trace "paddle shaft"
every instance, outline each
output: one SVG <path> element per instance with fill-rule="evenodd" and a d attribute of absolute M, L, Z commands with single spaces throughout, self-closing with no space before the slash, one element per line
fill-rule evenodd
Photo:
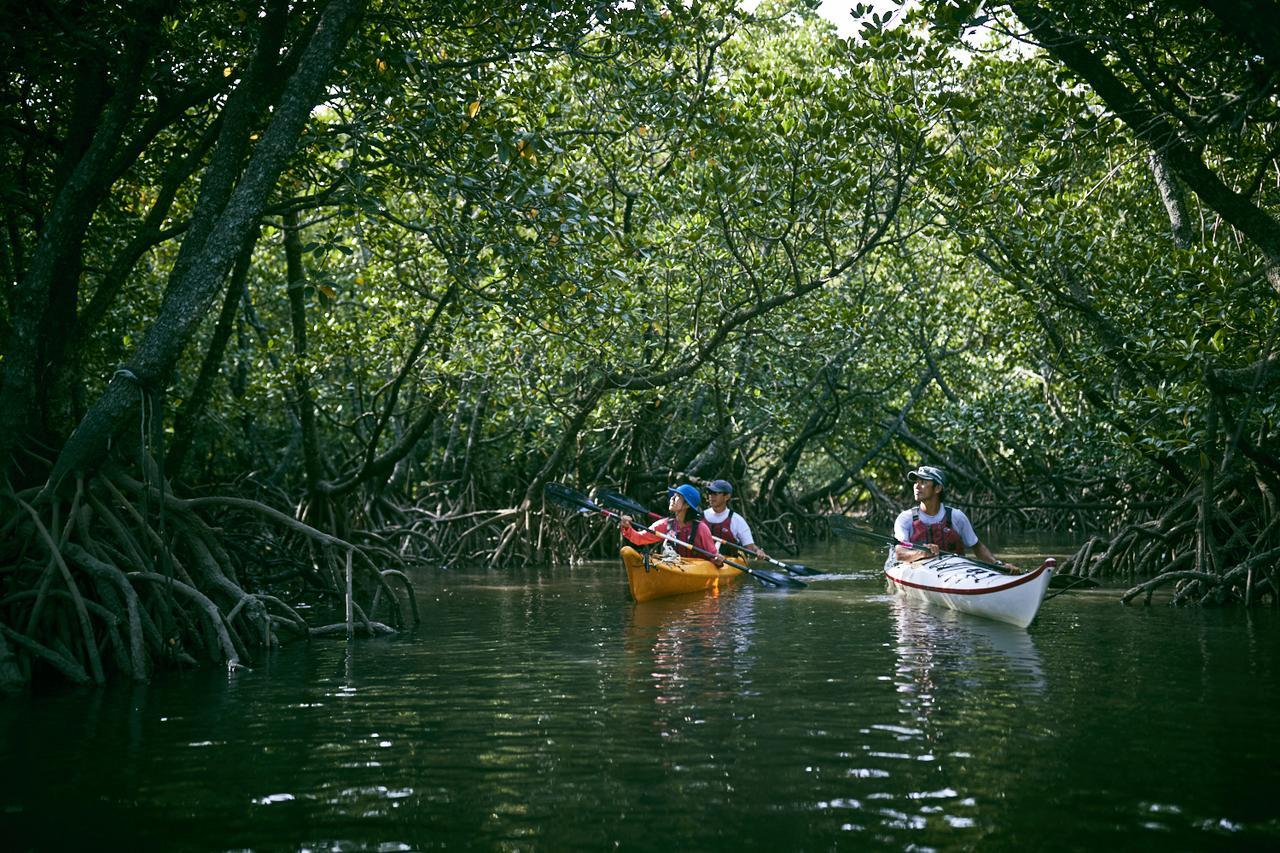
<path fill-rule="evenodd" d="M 804 587 L 803 583 L 791 578 L 771 572 L 766 574 L 725 558 L 718 554 L 677 538 L 669 533 L 659 532 L 645 525 L 628 522 L 634 527 L 703 555 L 713 560 L 717 558 L 722 559 L 724 564 L 747 574 L 759 580 L 763 583 L 770 583 L 779 586 L 793 586 Z M 602 508 L 598 507 L 598 511 L 621 522 L 621 514 Z"/>
<path fill-rule="evenodd" d="M 621 515 L 601 507 L 585 495 L 559 483 L 547 483 L 544 487 L 544 493 L 555 502 L 568 506 L 572 505 L 585 512 L 597 512 L 621 521 Z M 806 584 L 784 575 L 762 570 L 754 570 L 729 560 L 724 560 L 725 564 L 755 578 L 761 582 L 781 587 L 795 587 L 804 588 Z M 686 543 L 670 534 L 660 533 L 642 525 L 633 526 L 713 559 L 721 556 L 690 543 Z"/>
<path fill-rule="evenodd" d="M 596 512 L 621 521 L 621 514 L 602 508 L 589 498 L 561 484 L 548 483 L 544 488 L 545 492 L 555 500 L 562 502 L 567 501 L 577 506 L 583 511 Z M 779 586 L 804 587 L 802 582 L 777 573 L 754 570 L 730 560 L 724 560 L 725 564 L 753 577 L 762 582 Z M 685 542 L 668 533 L 661 533 L 643 525 L 633 524 L 632 526 L 713 559 L 721 556 L 701 548 L 691 543 Z"/>
<path fill-rule="evenodd" d="M 723 559 L 725 564 L 749 574 L 753 574 L 752 570 L 744 566 L 724 558 L 718 554 L 682 540 L 669 533 L 659 532 L 648 526 L 629 521 L 631 526 L 657 536 L 674 544 L 682 546 L 712 559 L 719 558 Z M 599 511 L 606 515 L 617 519 L 621 522 L 622 514 L 600 507 Z"/>
<path fill-rule="evenodd" d="M 832 528 L 838 531 L 844 530 L 854 535 L 893 546 L 899 546 L 921 552 L 930 552 L 927 547 L 916 543 L 908 542 L 852 526 L 836 524 Z M 1005 573 L 1009 570 L 1007 566 L 1002 566 L 965 556 L 964 558 L 973 564 Z M 937 559 L 947 556 L 946 554 L 940 553 L 927 559 Z"/>
<path fill-rule="evenodd" d="M 727 545 L 745 554 L 750 554 L 773 564 L 786 568 L 786 564 L 770 557 L 764 557 L 735 542 L 730 542 L 713 534 L 712 539 L 720 545 Z M 658 513 L 655 513 L 650 510 L 644 510 L 645 514 L 651 518 L 658 519 L 665 517 Z"/>
<path fill-rule="evenodd" d="M 661 514 L 653 512 L 625 496 L 602 487 L 597 487 L 597 493 L 598 497 L 602 494 L 601 500 L 618 508 L 626 508 L 645 515 L 655 519 L 662 518 Z M 744 554 L 749 554 L 791 572 L 802 573 L 818 573 L 800 564 L 789 564 L 773 558 L 752 552 L 743 545 L 713 535 L 713 540 L 722 545 L 727 545 Z"/>

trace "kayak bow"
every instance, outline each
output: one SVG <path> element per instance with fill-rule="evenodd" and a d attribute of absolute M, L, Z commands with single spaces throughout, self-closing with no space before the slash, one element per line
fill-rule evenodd
<path fill-rule="evenodd" d="M 1033 621 L 1043 600 L 1056 564 L 1054 558 L 1049 558 L 1037 569 L 1026 574 L 1010 575 L 995 571 L 959 555 L 943 555 L 938 557 L 912 562 L 899 562 L 891 557 L 885 564 L 884 573 L 896 592 L 908 598 L 1026 628 Z"/>

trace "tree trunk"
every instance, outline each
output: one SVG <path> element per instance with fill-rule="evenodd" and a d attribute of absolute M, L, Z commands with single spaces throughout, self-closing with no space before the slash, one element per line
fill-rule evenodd
<path fill-rule="evenodd" d="M 221 369 L 228 341 L 233 330 L 235 317 L 242 303 L 253 253 L 259 233 L 255 230 L 251 235 L 235 265 L 218 320 L 198 376 L 190 394 L 185 397 L 182 407 L 175 417 L 174 433 L 175 439 L 166 459 L 166 474 L 175 479 L 181 472 L 186 456 L 194 442 L 196 427 L 212 394 L 214 381 Z"/>
<path fill-rule="evenodd" d="M 195 172 L 217 138 L 215 123 L 205 131 L 186 156 L 171 160 L 160 183 L 157 197 L 138 231 L 130 242 L 115 256 L 109 269 L 95 288 L 88 304 L 77 319 L 76 334 L 81 347 L 104 317 L 137 264 L 149 249 L 181 232 L 186 226 L 179 226 L 166 230 L 162 228 L 180 188 Z"/>
<path fill-rule="evenodd" d="M 1043 47 L 1087 81 L 1092 89 L 1138 137 L 1167 160 L 1170 170 L 1208 205 L 1251 240 L 1263 254 L 1268 281 L 1280 293 L 1280 222 L 1241 193 L 1237 192 L 1206 166 L 1201 156 L 1186 143 L 1164 117 L 1150 108 L 1116 76 L 1082 39 L 1071 34 L 1044 8 L 1029 0 L 1014 0 L 1009 6 Z"/>
<path fill-rule="evenodd" d="M 306 361 L 308 356 L 305 304 L 306 274 L 303 264 L 303 256 L 297 212 L 291 210 L 284 215 L 284 239 L 287 275 L 287 291 L 290 309 L 290 318 L 294 348 L 294 364 L 293 377 L 295 404 L 302 429 L 302 440 L 305 475 L 309 500 L 314 500 L 318 493 L 321 471 L 314 402 L 312 398 Z"/>
<path fill-rule="evenodd" d="M 1191 245 L 1191 227 L 1186 208 L 1185 192 L 1177 177 L 1173 173 L 1161 151 L 1151 151 L 1149 158 L 1149 164 L 1170 223 L 1172 237 L 1176 246 L 1185 249 Z"/>
<path fill-rule="evenodd" d="M 12 451 L 24 437 L 33 433 L 37 422 L 35 389 L 45 385 L 50 365 L 43 359 L 42 330 L 54 300 L 61 306 L 54 314 L 74 310 L 74 299 L 67 298 L 65 277 L 79 268 L 84 235 L 108 187 L 106 179 L 127 127 L 137 107 L 146 68 L 154 50 L 161 15 L 157 14 L 137 24 L 120 64 L 115 92 L 105 108 L 91 141 L 56 194 L 25 275 L 11 302 L 11 328 L 0 393 L 0 474 L 9 469 Z M 56 301 L 53 297 L 56 288 L 62 291 Z"/>
<path fill-rule="evenodd" d="M 99 464 L 111 440 L 137 403 L 138 390 L 133 386 L 133 377 L 143 388 L 167 384 L 175 363 L 188 344 L 252 228 L 256 226 L 272 190 L 293 151 L 339 55 L 363 12 L 364 0 L 331 0 L 286 89 L 243 175 L 192 262 L 174 269 L 160 311 L 130 363 L 130 377 L 118 373 L 82 420 L 56 462 L 45 492 L 57 490 L 70 474 Z M 229 177 L 222 171 L 235 165 L 224 162 L 216 172 L 212 163 L 205 180 L 224 181 Z M 196 238 L 194 228 L 183 242 Z"/>

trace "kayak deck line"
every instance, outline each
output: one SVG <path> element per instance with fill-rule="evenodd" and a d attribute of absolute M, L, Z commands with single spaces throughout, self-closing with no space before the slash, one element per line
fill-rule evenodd
<path fill-rule="evenodd" d="M 949 594 L 970 595 L 990 594 L 1014 588 L 1034 580 L 1051 567 L 1043 565 L 1029 574 L 1014 577 L 1011 582 L 998 586 L 965 588 L 931 586 L 926 584 L 915 583 L 894 577 L 886 570 L 885 575 L 895 583 L 925 591 Z M 981 577 L 998 574 L 978 567 L 957 567 L 940 568 L 935 574 L 941 576 L 945 573 L 955 573 L 961 571 L 968 575 Z"/>
<path fill-rule="evenodd" d="M 1037 569 L 1024 575 L 1008 575 L 977 564 L 960 555 L 950 555 L 913 562 L 898 562 L 891 555 L 885 564 L 883 572 L 886 578 L 893 582 L 893 591 L 910 599 L 1026 628 L 1037 615 L 1057 563 L 1050 557 Z"/>

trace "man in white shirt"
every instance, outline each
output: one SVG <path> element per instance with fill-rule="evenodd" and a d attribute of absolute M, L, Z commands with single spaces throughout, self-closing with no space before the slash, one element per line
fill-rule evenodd
<path fill-rule="evenodd" d="M 736 545 L 762 559 L 768 559 L 767 555 L 754 541 L 750 527 L 742 516 L 729 508 L 728 504 L 733 492 L 732 484 L 723 479 L 717 479 L 708 484 L 707 491 L 710 508 L 703 513 L 703 519 L 711 529 L 713 536 L 732 546 Z M 732 556 L 738 550 L 730 546 L 727 556 Z M 723 544 L 720 552 L 725 553 Z"/>
<path fill-rule="evenodd" d="M 918 505 L 899 514 L 894 524 L 894 533 L 898 542 L 916 545 L 926 550 L 894 545 L 895 557 L 898 561 L 909 562 L 932 558 L 943 552 L 963 555 L 970 548 L 978 559 L 1017 570 L 1012 566 L 997 559 L 985 544 L 980 541 L 971 523 L 961 510 L 946 506 L 941 502 L 946 483 L 946 476 L 942 470 L 933 466 L 922 466 L 907 475 L 913 483 L 913 494 Z"/>

